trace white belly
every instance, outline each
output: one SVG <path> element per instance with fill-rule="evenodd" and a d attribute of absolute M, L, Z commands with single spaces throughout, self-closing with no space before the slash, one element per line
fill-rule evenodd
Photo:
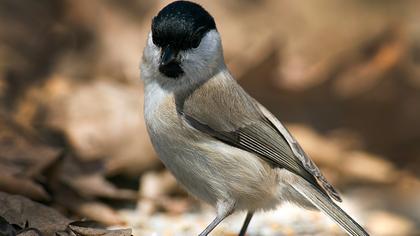
<path fill-rule="evenodd" d="M 236 209 L 256 210 L 261 209 L 272 209 L 283 199 L 288 198 L 284 195 L 289 193 L 290 187 L 281 180 L 280 169 L 272 167 L 253 154 L 218 141 L 188 126 L 177 113 L 173 97 L 169 94 L 165 94 L 158 86 L 148 86 L 145 92 L 145 118 L 151 140 L 157 153 L 164 164 L 174 175 L 177 179 L 189 192 L 210 204 L 215 205 L 218 201 L 228 199 L 236 199 Z"/>

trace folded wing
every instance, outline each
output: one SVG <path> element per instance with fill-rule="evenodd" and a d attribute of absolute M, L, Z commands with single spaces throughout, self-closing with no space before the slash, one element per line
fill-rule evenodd
<path fill-rule="evenodd" d="M 274 166 L 286 169 L 300 176 L 318 189 L 336 200 L 341 201 L 339 195 L 332 185 L 328 182 L 314 163 L 303 151 L 301 147 L 282 124 L 266 109 L 252 98 L 232 79 L 223 78 L 224 74 L 213 79 L 185 94 L 178 95 L 176 103 L 179 114 L 184 118 L 187 123 L 196 129 L 230 145 L 237 147 L 256 154 L 263 159 Z M 201 104 L 201 106 L 196 106 L 196 104 Z"/>

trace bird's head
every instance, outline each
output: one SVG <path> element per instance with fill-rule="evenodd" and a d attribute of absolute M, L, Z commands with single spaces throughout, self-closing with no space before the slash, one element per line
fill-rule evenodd
<path fill-rule="evenodd" d="M 213 17 L 202 7 L 198 4 L 186 1 L 176 1 L 164 7 L 153 19 L 151 29 L 144 53 L 143 60 L 149 64 L 148 69 L 150 73 L 158 73 L 164 78 L 172 80 L 179 80 L 185 77 L 192 79 L 203 79 L 208 78 L 215 74 L 224 63 L 223 55 L 220 37 Z"/>

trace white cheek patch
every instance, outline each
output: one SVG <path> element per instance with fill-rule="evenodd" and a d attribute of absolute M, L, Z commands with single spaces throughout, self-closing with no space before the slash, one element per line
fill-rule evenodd
<path fill-rule="evenodd" d="M 159 61 L 160 57 L 160 48 L 156 46 L 153 42 L 152 38 L 152 34 L 150 33 L 149 32 L 148 40 L 147 44 L 148 44 L 147 48 L 149 49 L 149 58 L 151 58 L 151 62 L 155 65 L 158 66 Z"/>
<path fill-rule="evenodd" d="M 195 79 L 204 78 L 208 78 L 219 71 L 221 67 L 224 67 L 224 62 L 222 49 L 220 37 L 219 33 L 215 30 L 211 30 L 205 35 L 201 41 L 199 47 L 182 52 L 181 53 L 182 61 L 181 66 L 186 74 L 186 75 Z"/>
<path fill-rule="evenodd" d="M 158 74 L 158 68 L 160 57 L 160 48 L 155 45 L 154 44 L 152 40 L 152 35 L 153 34 L 149 33 L 146 44 L 147 44 L 145 48 L 144 48 L 142 60 L 140 68 L 141 72 L 141 78 L 144 79 L 151 79 L 155 78 Z"/>

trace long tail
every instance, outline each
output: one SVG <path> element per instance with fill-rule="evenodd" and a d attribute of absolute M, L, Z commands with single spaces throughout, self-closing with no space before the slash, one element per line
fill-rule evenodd
<path fill-rule="evenodd" d="M 293 188 L 305 197 L 315 206 L 321 211 L 328 215 L 328 216 L 342 227 L 349 235 L 354 236 L 369 236 L 369 234 L 354 220 L 347 214 L 337 205 L 324 193 L 318 189 L 314 187 L 309 183 L 303 179 L 299 179 L 296 183 L 292 185 Z"/>

